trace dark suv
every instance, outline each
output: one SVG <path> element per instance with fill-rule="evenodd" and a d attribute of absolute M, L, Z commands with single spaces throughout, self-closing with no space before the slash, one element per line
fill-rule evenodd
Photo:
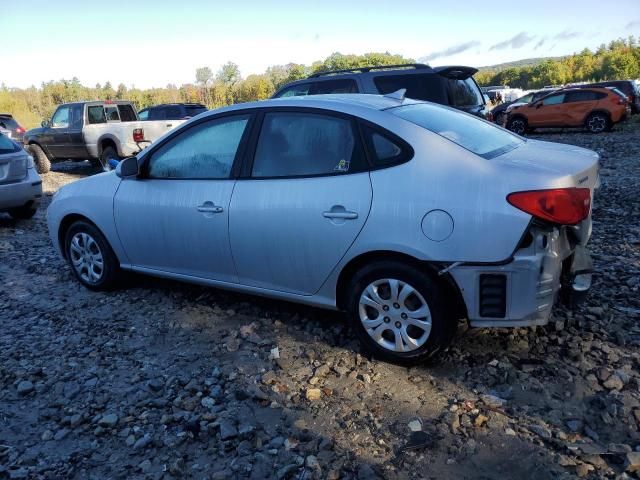
<path fill-rule="evenodd" d="M 140 120 L 177 120 L 188 119 L 208 110 L 205 105 L 196 103 L 175 103 L 171 104 L 162 104 L 146 108 L 138 112 Z"/>
<path fill-rule="evenodd" d="M 605 81 L 586 84 L 576 85 L 576 88 L 606 87 L 613 87 L 619 90 L 627 96 L 628 98 L 632 113 L 636 114 L 640 112 L 640 90 L 637 83 L 632 80 L 617 80 L 613 81 Z"/>
<path fill-rule="evenodd" d="M 7 113 L 0 113 L 0 129 L 10 130 L 11 134 L 11 138 L 21 144 L 23 141 L 24 134 L 26 130 L 17 122 L 11 114 Z"/>
<path fill-rule="evenodd" d="M 406 64 L 399 65 L 367 67 L 316 73 L 305 79 L 290 83 L 282 87 L 274 94 L 273 98 L 321 94 L 354 93 L 377 94 L 388 94 L 406 88 L 405 96 L 413 99 L 429 101 L 453 107 L 486 119 L 489 112 L 479 87 L 472 76 L 478 71 L 474 68 L 465 66 L 455 66 L 431 67 L 425 64 Z"/>

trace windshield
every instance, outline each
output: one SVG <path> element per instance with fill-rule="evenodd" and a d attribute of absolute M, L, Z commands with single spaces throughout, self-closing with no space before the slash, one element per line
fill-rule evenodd
<path fill-rule="evenodd" d="M 11 153 L 18 152 L 20 149 L 19 145 L 14 142 L 4 135 L 0 133 L 0 154 L 6 154 Z"/>
<path fill-rule="evenodd" d="M 499 127 L 470 115 L 462 113 L 452 109 L 425 103 L 396 107 L 389 109 L 390 113 L 409 121 L 441 136 L 486 159 L 494 158 L 524 143 L 523 139 Z"/>

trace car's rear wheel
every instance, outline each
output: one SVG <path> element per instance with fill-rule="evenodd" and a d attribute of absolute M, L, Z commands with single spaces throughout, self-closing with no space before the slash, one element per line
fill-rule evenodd
<path fill-rule="evenodd" d="M 35 214 L 38 208 L 34 206 L 32 202 L 29 203 L 20 207 L 13 208 L 8 211 L 9 215 L 13 218 L 17 220 L 24 220 L 32 218 Z"/>
<path fill-rule="evenodd" d="M 29 145 L 29 149 L 32 154 L 36 168 L 37 172 L 40 174 L 48 173 L 51 167 L 51 163 L 49 158 L 39 145 L 35 144 Z"/>
<path fill-rule="evenodd" d="M 103 149 L 100 158 L 100 162 L 104 171 L 109 171 L 113 170 L 113 166 L 111 165 L 110 160 L 120 161 L 120 158 L 116 150 L 113 146 L 108 146 Z"/>
<path fill-rule="evenodd" d="M 91 290 L 104 290 L 113 287 L 120 272 L 119 263 L 115 254 L 103 234 L 93 225 L 84 221 L 78 221 L 73 223 L 66 233 L 64 246 L 67 259 L 75 275 L 82 284 Z"/>
<path fill-rule="evenodd" d="M 528 126 L 526 119 L 522 117 L 519 116 L 510 118 L 507 124 L 507 128 L 511 131 L 519 135 L 523 135 L 526 133 Z"/>
<path fill-rule="evenodd" d="M 592 114 L 587 118 L 585 126 L 590 133 L 601 133 L 610 129 L 611 127 L 609 117 L 603 113 L 597 112 Z"/>
<path fill-rule="evenodd" d="M 350 285 L 350 297 L 348 310 L 352 324 L 363 346 L 377 357 L 387 361 L 403 364 L 413 364 L 425 361 L 431 358 L 449 344 L 457 328 L 457 320 L 451 315 L 445 300 L 447 296 L 440 285 L 426 273 L 419 269 L 403 263 L 392 261 L 379 261 L 368 265 L 355 274 Z"/>

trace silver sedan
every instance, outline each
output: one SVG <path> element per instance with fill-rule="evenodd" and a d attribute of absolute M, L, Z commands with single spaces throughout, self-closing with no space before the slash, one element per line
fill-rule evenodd
<path fill-rule="evenodd" d="M 186 122 L 135 157 L 123 160 L 115 172 L 97 175 L 65 186 L 55 196 L 47 212 L 51 240 L 83 285 L 94 290 L 117 287 L 119 272 L 128 270 L 346 311 L 364 345 L 380 358 L 406 363 L 425 360 L 441 350 L 453 337 L 459 320 L 466 318 L 471 326 L 529 326 L 546 324 L 560 289 L 582 295 L 591 285 L 591 260 L 585 247 L 591 232 L 591 203 L 598 180 L 598 154 L 581 148 L 524 139 L 490 123 L 446 107 L 407 99 L 397 93 L 389 95 L 333 95 L 270 100 L 215 110 Z"/>

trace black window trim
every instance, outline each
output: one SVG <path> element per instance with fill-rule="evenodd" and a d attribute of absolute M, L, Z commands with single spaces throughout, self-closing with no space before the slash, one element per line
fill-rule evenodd
<path fill-rule="evenodd" d="M 408 162 L 414 158 L 415 152 L 412 146 L 406 141 L 397 135 L 384 128 L 379 125 L 367 120 L 360 118 L 358 122 L 359 126 L 360 134 L 365 150 L 369 167 L 369 171 L 376 171 L 394 167 Z M 375 153 L 375 148 L 373 144 L 371 136 L 366 134 L 363 127 L 365 127 L 376 133 L 388 139 L 401 148 L 402 152 L 397 161 L 384 165 L 376 165 L 373 160 Z"/>
<path fill-rule="evenodd" d="M 375 167 L 371 161 L 371 155 L 365 141 L 364 134 L 360 126 L 360 122 L 365 122 L 377 130 L 381 130 L 381 127 L 356 116 L 342 112 L 316 107 L 281 107 L 261 108 L 250 136 L 244 161 L 237 180 L 261 181 L 265 180 L 288 179 L 319 178 L 324 177 L 344 176 L 368 172 L 375 170 L 396 166 L 398 164 L 391 164 L 387 166 Z M 266 113 L 307 113 L 319 115 L 331 116 L 350 121 L 353 131 L 357 147 L 361 149 L 365 162 L 364 168 L 346 172 L 336 172 L 316 174 L 260 177 L 253 177 L 252 173 L 258 141 Z M 411 155 L 405 162 L 413 158 L 413 150 L 404 140 L 382 128 L 382 133 L 386 135 L 410 149 Z"/>
<path fill-rule="evenodd" d="M 171 181 L 180 180 L 235 180 L 238 174 L 239 168 L 247 149 L 247 142 L 253 129 L 253 125 L 256 120 L 256 109 L 245 109 L 225 112 L 212 116 L 208 116 L 193 122 L 190 122 L 183 127 L 173 130 L 171 134 L 158 143 L 145 150 L 144 160 L 140 168 L 140 173 L 137 180 L 167 180 Z M 170 142 L 177 137 L 202 124 L 227 118 L 235 117 L 233 116 L 249 116 L 248 122 L 242 135 L 229 174 L 228 178 L 210 177 L 148 177 L 149 164 L 152 159 L 154 154 L 163 146 Z"/>

